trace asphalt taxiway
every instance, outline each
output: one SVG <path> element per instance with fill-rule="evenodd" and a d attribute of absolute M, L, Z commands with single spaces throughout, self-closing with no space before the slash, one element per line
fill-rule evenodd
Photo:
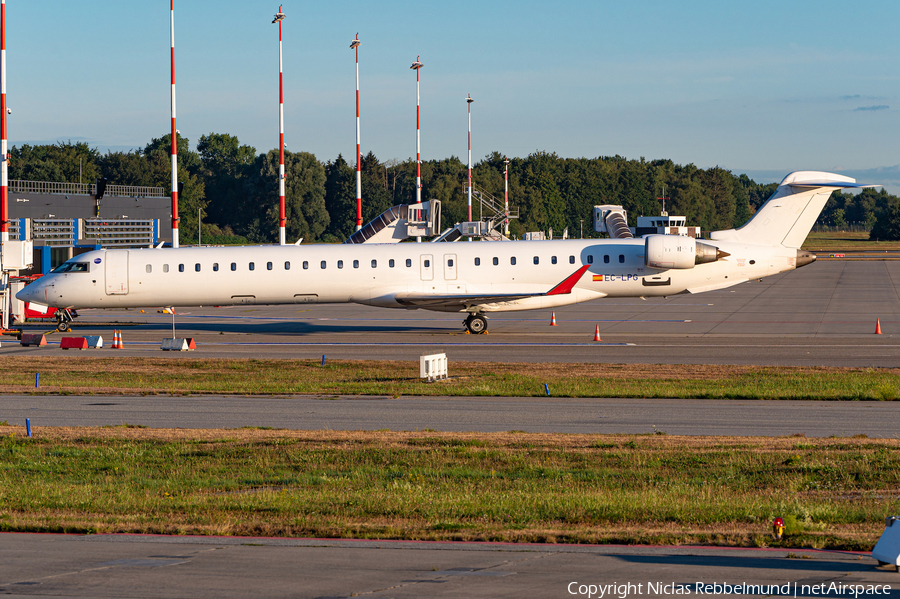
<path fill-rule="evenodd" d="M 599 434 L 643 434 L 698 435 L 844 437 L 863 435 L 874 438 L 896 438 L 900 432 L 900 402 L 840 402 L 649 399 L 461 397 L 361 397 L 131 396 L 15 395 L 0 397 L 0 420 L 23 427 L 27 417 L 36 431 L 41 427 L 141 425 L 156 428 L 196 428 L 203 429 L 265 427 L 304 430 L 365 430 L 473 432 L 523 431 L 533 433 Z"/>
<path fill-rule="evenodd" d="M 900 597 L 900 574 L 879 569 L 870 555 L 837 552 L 671 547 L 592 546 L 474 543 L 414 543 L 410 542 L 119 535 L 36 535 L 0 533 L 0 593 L 13 597 L 220 598 L 242 597 L 341 598 L 347 597 L 408 598 L 430 597 L 549 598 L 645 597 L 689 595 L 742 596 L 854 597 L 854 591 L 861 588 L 860 598 Z M 845 592 L 821 592 L 830 588 Z"/>
<path fill-rule="evenodd" d="M 900 261 L 820 261 L 797 270 L 715 292 L 659 298 L 604 299 L 556 309 L 557 326 L 550 327 L 550 310 L 491 314 L 489 335 L 464 335 L 461 315 L 420 311 L 380 309 L 357 305 L 249 306 L 178 308 L 175 318 L 176 336 L 194 338 L 199 348 L 186 357 L 289 358 L 399 359 L 416 360 L 423 354 L 446 352 L 451 361 L 800 365 L 875 367 L 900 367 Z M 172 316 L 157 313 L 158 306 L 138 310 L 83 310 L 72 335 L 101 334 L 109 347 L 114 329 L 121 329 L 126 349 L 115 351 L 115 355 L 154 355 L 185 359 L 185 354 L 160 351 L 161 339 L 172 335 Z M 58 352 L 59 334 L 53 334 L 47 348 L 22 347 L 10 340 L 3 340 L 0 355 Z M 29 324 L 24 328 L 31 332 L 53 328 L 48 324 Z M 110 355 L 111 349 L 85 351 L 85 355 Z M 601 343 L 592 339 L 599 324 Z M 876 321 L 880 321 L 882 335 L 875 335 Z"/>

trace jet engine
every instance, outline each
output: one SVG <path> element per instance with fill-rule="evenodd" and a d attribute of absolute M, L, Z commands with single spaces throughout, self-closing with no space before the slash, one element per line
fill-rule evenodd
<path fill-rule="evenodd" d="M 648 267 L 660 269 L 689 269 L 698 264 L 709 263 L 729 255 L 714 246 L 697 241 L 693 238 L 677 235 L 647 235 L 645 239 L 645 263 Z"/>

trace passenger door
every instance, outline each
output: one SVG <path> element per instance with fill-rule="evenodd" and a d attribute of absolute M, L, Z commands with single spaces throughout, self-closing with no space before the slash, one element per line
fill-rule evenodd
<path fill-rule="evenodd" d="M 105 269 L 106 291 L 106 295 L 126 295 L 129 291 L 128 278 L 129 250 L 107 250 L 105 256 Z"/>

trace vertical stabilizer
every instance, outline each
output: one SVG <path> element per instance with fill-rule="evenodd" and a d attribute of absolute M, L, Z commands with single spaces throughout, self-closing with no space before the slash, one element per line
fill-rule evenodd
<path fill-rule="evenodd" d="M 746 243 L 778 245 L 793 248 L 799 248 L 805 240 L 834 189 L 872 187 L 871 185 L 857 184 L 855 179 L 831 173 L 812 171 L 798 171 L 790 174 L 781 182 L 776 191 L 748 222 L 736 229 L 711 232 L 710 237 L 714 240 L 740 241 Z"/>

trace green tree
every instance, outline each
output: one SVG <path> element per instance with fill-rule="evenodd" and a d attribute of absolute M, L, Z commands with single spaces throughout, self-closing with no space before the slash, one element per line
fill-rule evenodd
<path fill-rule="evenodd" d="M 302 238 L 308 241 L 317 241 L 329 225 L 329 216 L 325 208 L 325 168 L 312 154 L 305 152 L 296 153 L 285 151 L 285 203 L 286 235 L 289 240 Z M 279 203 L 278 186 L 278 177 L 280 162 L 278 150 L 271 150 L 266 154 L 258 156 L 252 174 L 245 180 L 245 192 L 248 198 L 247 205 L 249 209 L 241 227 L 236 229 L 239 234 L 246 235 L 252 242 L 265 243 L 278 238 Z"/>
<path fill-rule="evenodd" d="M 240 145 L 237 137 L 226 134 L 211 133 L 200 137 L 197 149 L 201 163 L 199 174 L 204 185 L 207 201 L 206 218 L 208 222 L 233 228 L 238 226 L 243 207 L 246 203 L 244 181 L 252 172 L 256 157 L 256 149 L 247 145 Z"/>
<path fill-rule="evenodd" d="M 839 230 L 843 230 L 847 227 L 847 222 L 845 218 L 843 209 L 838 208 L 834 210 L 831 217 L 833 225 Z"/>
<path fill-rule="evenodd" d="M 10 151 L 11 158 L 9 173 L 10 179 L 19 179 L 23 180 L 78 183 L 95 183 L 101 174 L 98 165 L 99 151 L 89 147 L 87 143 L 66 141 L 48 145 L 12 147 Z"/>
<path fill-rule="evenodd" d="M 356 229 L 356 180 L 355 169 L 348 164 L 340 154 L 337 158 L 325 165 L 325 206 L 329 216 L 329 225 L 326 231 L 326 240 L 339 242 L 348 238 Z"/>
<path fill-rule="evenodd" d="M 870 240 L 900 240 L 900 200 L 892 195 L 880 216 L 876 219 L 870 232 Z"/>
<path fill-rule="evenodd" d="M 198 210 L 206 210 L 205 187 L 200 175 L 202 168 L 202 162 L 198 153 L 189 149 L 189 140 L 177 134 L 177 151 L 178 181 L 184 185 L 178 199 L 179 230 L 186 232 L 184 236 L 192 236 L 196 234 L 198 226 Z M 167 134 L 159 138 L 155 138 L 142 149 L 142 155 L 148 164 L 149 182 L 145 184 L 162 188 L 170 192 L 172 172 L 171 159 L 171 134 Z"/>

